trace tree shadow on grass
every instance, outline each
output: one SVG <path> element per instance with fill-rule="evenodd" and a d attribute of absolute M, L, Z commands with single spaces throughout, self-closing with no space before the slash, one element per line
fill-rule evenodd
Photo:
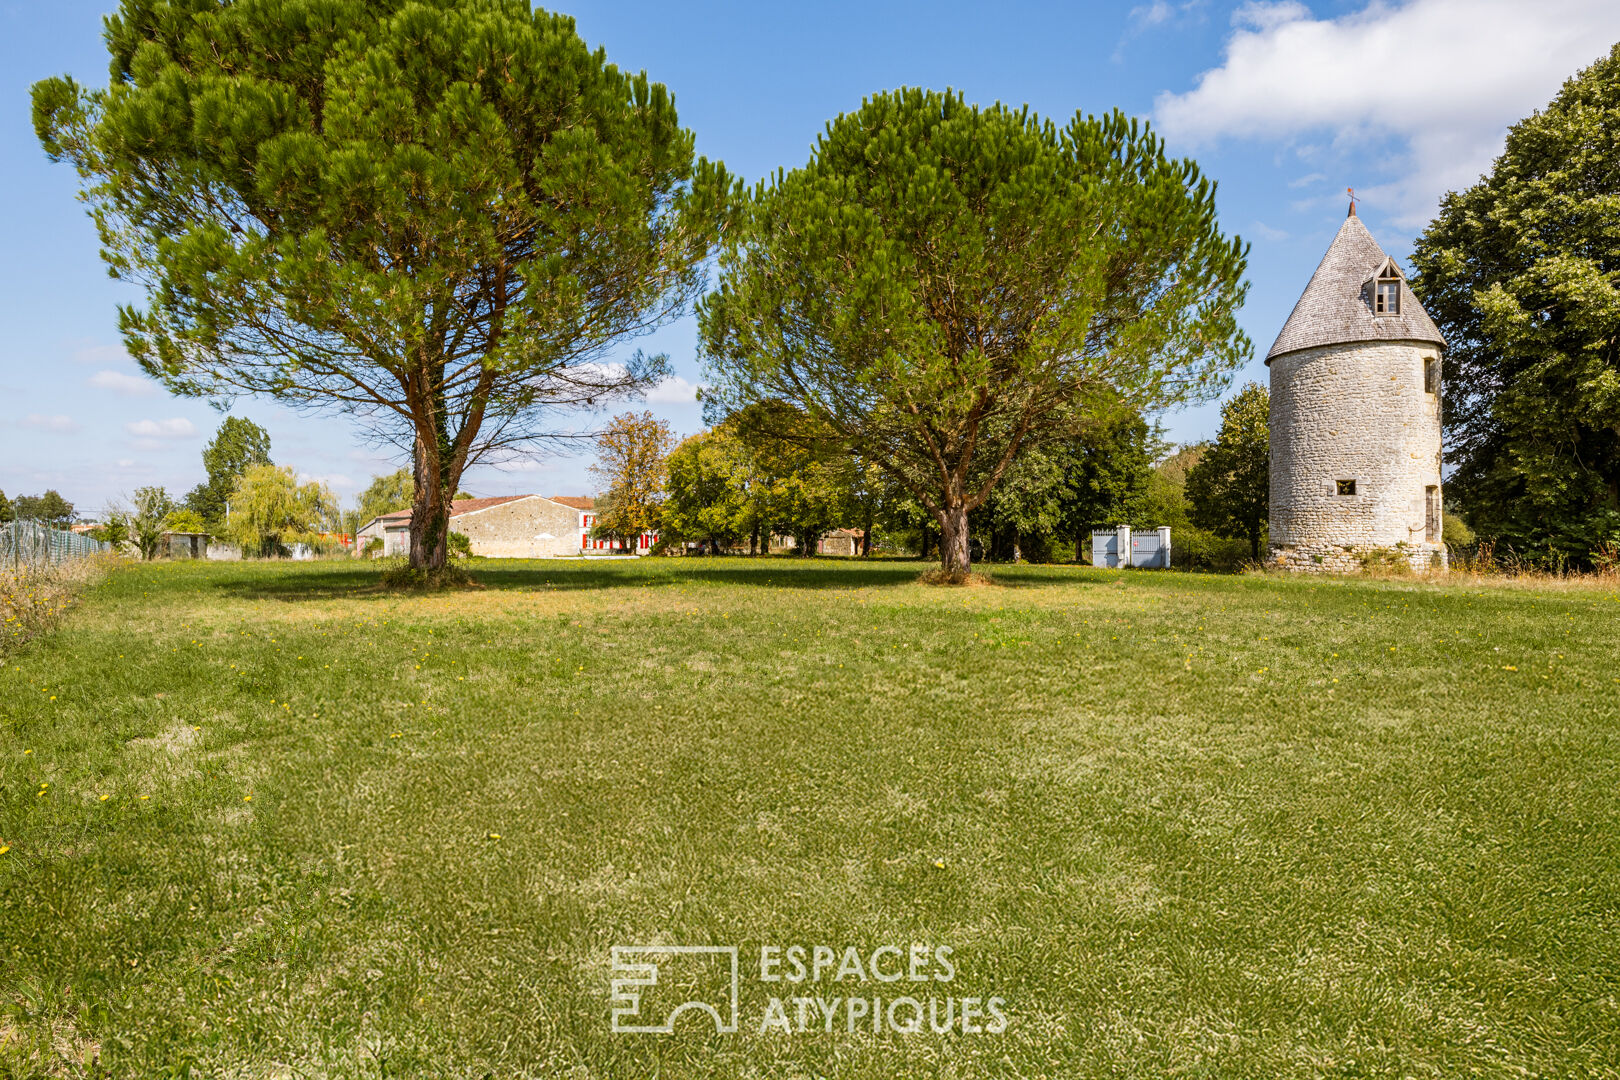
<path fill-rule="evenodd" d="M 591 591 L 611 589 L 669 588 L 695 584 L 722 584 L 747 588 L 802 590 L 841 590 L 915 585 L 923 572 L 936 564 L 919 560 L 843 560 L 820 558 L 800 560 L 772 558 L 660 558 L 634 561 L 554 560 L 472 560 L 465 565 L 479 589 L 501 591 Z M 275 567 L 273 572 L 218 581 L 215 589 L 233 597 L 290 601 L 353 600 L 388 600 L 430 593 L 383 588 L 380 569 L 370 565 L 331 562 Z M 1103 584 L 1113 576 L 1075 566 L 1032 568 L 992 567 L 993 587 L 1026 588 L 1080 583 Z"/>

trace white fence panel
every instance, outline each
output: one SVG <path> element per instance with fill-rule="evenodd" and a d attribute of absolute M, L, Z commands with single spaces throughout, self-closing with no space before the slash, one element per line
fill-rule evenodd
<path fill-rule="evenodd" d="M 1125 568 L 1168 569 L 1171 565 L 1171 540 L 1169 527 L 1134 531 L 1127 525 L 1111 530 L 1097 530 L 1092 533 L 1092 566 L 1108 568 Z"/>

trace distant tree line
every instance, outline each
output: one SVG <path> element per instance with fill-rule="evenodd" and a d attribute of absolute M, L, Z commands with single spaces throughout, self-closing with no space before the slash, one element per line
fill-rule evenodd
<path fill-rule="evenodd" d="M 0 523 L 16 520 L 32 520 L 59 530 L 67 528 L 75 521 L 75 507 L 54 489 L 49 489 L 41 495 L 23 495 L 11 500 L 0 490 Z"/>
<path fill-rule="evenodd" d="M 601 439 L 593 474 L 601 485 L 595 536 L 630 541 L 644 531 L 657 531 L 666 545 L 683 545 L 701 553 L 763 553 L 784 548 L 794 554 L 811 556 L 828 533 L 844 527 L 858 531 L 857 554 L 908 553 L 931 558 L 942 539 L 935 516 L 881 470 L 853 455 L 779 439 L 781 419 L 759 415 L 769 406 L 755 405 L 673 445 L 667 424 L 645 413 L 616 416 Z M 1091 532 L 1125 523 L 1141 527 L 1171 526 L 1178 563 L 1192 568 L 1231 569 L 1258 556 L 1266 526 L 1268 480 L 1267 393 L 1252 383 L 1224 406 L 1221 433 L 1213 443 L 1173 448 L 1139 415 L 1116 413 L 1077 436 L 1027 451 L 1014 462 L 988 499 L 969 518 L 971 553 L 991 561 L 1089 561 Z"/>

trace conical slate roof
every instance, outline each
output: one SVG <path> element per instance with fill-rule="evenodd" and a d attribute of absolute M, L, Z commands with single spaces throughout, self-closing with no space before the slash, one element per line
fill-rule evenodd
<path fill-rule="evenodd" d="M 1307 348 L 1364 341 L 1416 341 L 1444 345 L 1444 339 L 1401 275 L 1399 315 L 1374 315 L 1371 281 L 1390 260 L 1358 216 L 1348 215 L 1266 357 L 1268 363 L 1277 356 Z"/>

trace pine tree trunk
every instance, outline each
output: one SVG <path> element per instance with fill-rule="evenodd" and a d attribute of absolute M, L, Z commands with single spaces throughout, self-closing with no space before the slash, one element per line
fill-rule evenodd
<path fill-rule="evenodd" d="M 941 528 L 940 549 L 941 566 L 944 572 L 951 576 L 965 575 L 970 571 L 969 532 L 968 511 L 959 503 L 945 507 L 938 516 Z"/>
<path fill-rule="evenodd" d="M 446 476 L 442 456 L 428 448 L 419 435 L 416 450 L 414 495 L 409 535 L 409 564 L 411 568 L 432 571 L 443 570 L 448 560 L 448 536 L 450 529 L 451 496 L 454 491 L 454 479 Z"/>
<path fill-rule="evenodd" d="M 449 508 L 447 501 L 442 498 L 426 499 L 419 496 L 413 506 L 410 530 L 410 566 L 415 569 L 440 570 L 446 565 L 448 556 Z"/>

